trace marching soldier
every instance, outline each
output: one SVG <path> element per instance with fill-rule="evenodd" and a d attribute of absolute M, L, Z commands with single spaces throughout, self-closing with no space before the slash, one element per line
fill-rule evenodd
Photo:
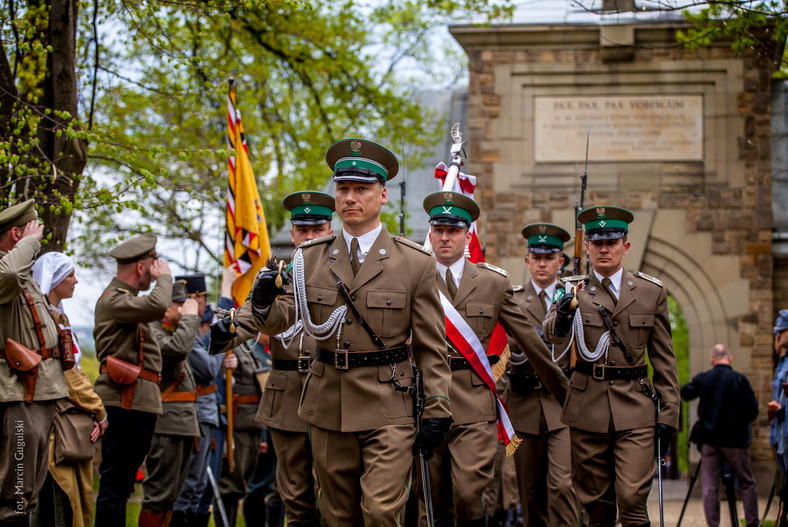
<path fill-rule="evenodd" d="M 413 452 L 428 451 L 443 442 L 451 420 L 448 397 L 450 377 L 444 338 L 444 321 L 436 289 L 434 261 L 419 245 L 389 234 L 380 222 L 380 209 L 387 201 L 386 182 L 397 175 L 398 159 L 386 148 L 364 139 L 344 139 L 329 147 L 326 158 L 334 174 L 336 210 L 344 225 L 339 236 L 328 236 L 305 242 L 294 254 L 294 292 L 276 299 L 287 291 L 276 285 L 276 276 L 288 278 L 275 269 L 262 271 L 244 309 L 252 308 L 258 329 L 267 335 L 277 335 L 296 323 L 296 312 L 307 333 L 315 335 L 317 348 L 302 392 L 298 415 L 308 422 L 317 480 L 321 489 L 320 514 L 329 526 L 358 524 L 396 526 L 408 495 Z M 410 337 L 414 361 L 423 375 L 425 398 L 424 418 L 418 434 L 411 393 L 415 380 L 406 343 Z"/>
<path fill-rule="evenodd" d="M 107 410 L 109 425 L 102 441 L 102 460 L 99 470 L 101 477 L 96 506 L 96 527 L 115 526 L 124 524 L 126 503 L 132 491 L 137 471 L 149 449 L 158 415 L 162 412 L 160 384 L 162 362 L 161 353 L 153 331 L 153 323 L 161 320 L 169 305 L 172 292 L 172 278 L 168 264 L 156 256 L 155 249 L 157 238 L 154 234 L 143 234 L 115 247 L 109 254 L 117 260 L 117 273 L 99 298 L 96 305 L 94 334 L 97 356 L 101 363 L 101 373 L 95 382 L 95 390 L 101 398 Z M 157 283 L 149 295 L 138 296 L 139 292 L 148 289 L 154 279 Z"/>
<path fill-rule="evenodd" d="M 47 301 L 33 278 L 32 268 L 43 234 L 43 225 L 38 222 L 33 199 L 5 208 L 0 214 L 0 347 L 0 419 L 0 525 L 27 525 L 27 521 L 46 478 L 49 455 L 49 437 L 55 414 L 56 400 L 69 396 L 61 362 L 57 326 L 47 310 Z"/>
<path fill-rule="evenodd" d="M 592 265 L 592 275 L 563 278 L 544 326 L 545 337 L 552 342 L 561 342 L 574 331 L 578 358 L 561 418 L 570 428 L 574 469 L 574 487 L 588 513 L 591 526 L 613 526 L 616 521 L 616 505 L 623 526 L 650 526 L 646 503 L 656 468 L 654 462 L 656 438 L 661 443 L 662 451 L 657 453 L 659 458 L 664 456 L 679 419 L 679 391 L 676 359 L 673 352 L 666 291 L 660 281 L 643 273 L 624 270 L 622 260 L 632 244 L 627 239 L 628 224 L 634 219 L 631 212 L 620 207 L 599 206 L 586 208 L 578 216 L 586 231 L 585 246 Z M 653 383 L 647 378 L 646 350 L 653 369 Z M 579 302 L 573 308 L 573 297 Z M 657 411 L 655 401 L 661 405 Z"/>
<path fill-rule="evenodd" d="M 521 502 L 527 513 L 529 527 L 576 526 L 578 522 L 577 499 L 571 480 L 572 469 L 569 427 L 561 421 L 561 406 L 549 393 L 538 375 L 517 344 L 510 337 L 509 344 L 512 353 L 509 391 L 509 406 L 512 423 L 522 442 L 514 456 Z M 517 304 L 539 332 L 552 300 L 564 258 L 562 252 L 564 245 L 570 238 L 570 233 L 557 226 L 543 222 L 524 226 L 522 233 L 528 244 L 526 263 L 532 279 L 525 285 L 515 287 L 514 297 Z M 566 373 L 569 367 L 568 342 L 563 342 L 552 349 L 553 359 Z"/>
<path fill-rule="evenodd" d="M 139 519 L 140 527 L 167 525 L 184 525 L 184 513 L 173 514 L 173 506 L 185 483 L 188 472 L 194 438 L 200 435 L 196 403 L 197 397 L 195 383 L 186 361 L 192 349 L 201 315 L 197 300 L 188 297 L 187 281 L 177 276 L 173 286 L 171 303 L 159 325 L 154 326 L 154 332 L 162 354 L 162 380 L 160 385 L 162 405 L 162 414 L 157 420 L 151 445 L 145 462 L 147 475 L 143 482 L 143 497 Z"/>
<path fill-rule="evenodd" d="M 288 527 L 318 526 L 315 482 L 313 476 L 311 449 L 308 436 L 307 423 L 297 415 L 299 400 L 316 346 L 315 339 L 303 333 L 303 328 L 293 325 L 291 330 L 271 338 L 270 345 L 273 370 L 268 378 L 257 416 L 257 420 L 269 427 L 278 463 L 276 479 L 280 497 L 285 507 Z M 291 239 L 296 247 L 307 241 L 333 234 L 331 223 L 334 206 L 334 197 L 315 191 L 304 191 L 288 195 L 282 204 L 291 214 Z"/>
<path fill-rule="evenodd" d="M 485 384 L 482 374 L 462 350 L 471 349 L 470 353 L 487 361 L 486 352 L 493 330 L 499 321 L 527 356 L 556 398 L 564 400 L 567 382 L 562 372 L 550 359 L 550 353 L 528 319 L 513 300 L 512 287 L 505 271 L 486 263 L 472 264 L 464 258 L 465 247 L 471 241 L 470 226 L 480 214 L 479 206 L 471 199 L 457 192 L 438 192 L 426 196 L 423 209 L 431 216 L 429 238 L 437 263 L 436 285 L 443 303 L 447 322 L 460 333 L 447 335 L 452 376 L 450 399 L 453 419 L 447 443 L 437 448 L 430 464 L 430 475 L 435 513 L 435 525 L 450 526 L 455 524 L 459 527 L 483 526 L 487 524 L 482 504 L 482 494 L 492 478 L 493 462 L 498 442 L 496 419 L 499 415 L 494 387 Z M 466 331 L 476 337 L 475 342 Z"/>

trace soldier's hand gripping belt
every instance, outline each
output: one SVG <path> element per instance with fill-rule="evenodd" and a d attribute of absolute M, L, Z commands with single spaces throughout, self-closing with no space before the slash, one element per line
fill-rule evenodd
<path fill-rule="evenodd" d="M 575 294 L 569 293 L 563 296 L 557 301 L 556 308 L 557 315 L 555 329 L 558 337 L 565 337 L 569 335 L 571 331 L 573 319 L 578 305 L 572 303 Z"/>
<path fill-rule="evenodd" d="M 265 309 L 271 305 L 277 297 L 286 293 L 285 286 L 290 284 L 290 279 L 287 271 L 282 268 L 281 261 L 278 267 L 273 260 L 269 260 L 266 266 L 259 271 L 251 292 L 250 297 L 255 308 L 260 309 Z"/>
<path fill-rule="evenodd" d="M 655 448 L 658 444 L 660 452 L 656 452 L 660 459 L 664 459 L 665 455 L 666 455 L 670 445 L 670 439 L 676 431 L 676 429 L 669 425 L 662 423 L 656 424 L 655 435 Z"/>
<path fill-rule="evenodd" d="M 427 461 L 433 457 L 433 450 L 446 442 L 451 425 L 453 421 L 451 417 L 433 417 L 431 418 L 424 418 L 418 431 L 413 447 L 413 451 L 414 457 L 422 453 Z"/>

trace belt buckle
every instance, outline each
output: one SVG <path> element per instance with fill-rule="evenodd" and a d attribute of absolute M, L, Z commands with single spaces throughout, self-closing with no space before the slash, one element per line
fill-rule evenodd
<path fill-rule="evenodd" d="M 592 375 L 593 379 L 598 380 L 604 380 L 605 378 L 605 365 L 595 364 L 593 364 L 593 370 Z"/>
<path fill-rule="evenodd" d="M 336 348 L 334 354 L 335 352 L 335 357 L 334 364 L 337 370 L 348 370 L 349 368 L 348 349 L 342 349 Z"/>
<path fill-rule="evenodd" d="M 309 365 L 310 355 L 299 355 L 297 362 L 297 371 L 300 373 L 307 373 L 309 369 Z"/>

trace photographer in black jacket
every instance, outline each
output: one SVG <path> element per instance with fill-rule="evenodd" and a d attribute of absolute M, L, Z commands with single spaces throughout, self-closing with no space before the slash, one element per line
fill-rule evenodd
<path fill-rule="evenodd" d="M 696 376 L 687 384 L 681 388 L 681 398 L 691 400 L 699 397 L 698 416 L 700 423 L 703 504 L 707 525 L 714 527 L 719 526 L 719 484 L 724 461 L 728 462 L 738 482 L 743 502 L 747 527 L 758 526 L 757 493 L 748 452 L 749 434 L 748 426 L 758 415 L 757 400 L 746 377 L 731 368 L 732 357 L 726 345 L 718 344 L 711 349 L 710 356 L 712 369 Z"/>

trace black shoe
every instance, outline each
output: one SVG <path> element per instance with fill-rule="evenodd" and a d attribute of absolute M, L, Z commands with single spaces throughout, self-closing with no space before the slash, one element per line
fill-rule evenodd
<path fill-rule="evenodd" d="M 125 506 L 104 506 L 102 507 L 97 507 L 95 513 L 95 527 L 121 527 L 125 525 Z"/>

